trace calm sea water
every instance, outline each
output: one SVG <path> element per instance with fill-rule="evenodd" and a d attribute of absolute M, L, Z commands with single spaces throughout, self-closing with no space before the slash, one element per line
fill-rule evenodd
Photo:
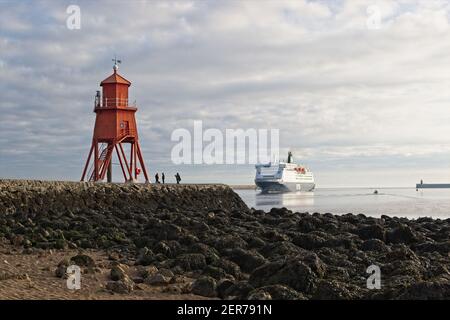
<path fill-rule="evenodd" d="M 405 217 L 412 219 L 423 217 L 429 217 L 445 219 L 450 217 L 450 189 L 429 189 L 416 191 L 414 188 L 382 188 L 378 189 L 378 194 L 373 193 L 375 189 L 357 188 L 352 189 L 348 188 L 339 188 L 335 189 L 317 189 L 313 192 L 284 193 L 282 194 L 262 194 L 258 191 L 252 190 L 235 190 L 246 203 L 249 207 L 253 207 L 257 209 L 268 210 L 273 207 L 285 207 L 294 211 L 301 212 L 311 212 L 341 214 L 352 213 L 356 214 L 360 213 L 370 216 L 380 217 L 382 215 Z"/>

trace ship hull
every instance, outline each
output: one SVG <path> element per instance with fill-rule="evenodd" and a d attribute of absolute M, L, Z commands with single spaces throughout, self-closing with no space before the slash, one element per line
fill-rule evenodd
<path fill-rule="evenodd" d="M 306 192 L 313 191 L 315 187 L 315 183 L 303 182 L 291 183 L 276 181 L 261 181 L 255 180 L 256 185 L 263 193 L 274 192 L 293 192 L 302 191 Z"/>

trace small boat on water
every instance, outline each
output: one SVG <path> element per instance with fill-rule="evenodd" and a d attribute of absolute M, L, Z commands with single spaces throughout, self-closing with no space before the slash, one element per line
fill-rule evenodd
<path fill-rule="evenodd" d="M 285 162 L 262 164 L 255 165 L 256 170 L 255 185 L 264 193 L 269 192 L 310 191 L 314 190 L 315 186 L 313 173 L 303 166 L 293 163 L 293 157 L 291 152 L 289 152 L 287 161 Z"/>

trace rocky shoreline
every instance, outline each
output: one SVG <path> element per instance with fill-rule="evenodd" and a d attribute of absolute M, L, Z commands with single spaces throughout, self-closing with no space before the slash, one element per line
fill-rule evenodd
<path fill-rule="evenodd" d="M 65 277 L 65 268 L 73 263 L 95 274 L 96 264 L 89 254 L 90 250 L 103 251 L 107 256 L 108 279 L 104 289 L 122 295 L 129 295 L 145 286 L 170 287 L 179 295 L 191 294 L 203 297 L 226 299 L 450 299 L 450 219 L 444 220 L 425 218 L 414 220 L 384 216 L 376 218 L 350 214 L 344 215 L 298 213 L 282 208 L 266 212 L 247 208 L 238 195 L 225 185 L 143 185 L 78 183 L 11 180 L 0 180 L 0 238 L 4 238 L 3 247 L 10 246 L 25 255 L 54 250 L 58 252 L 79 252 L 59 261 L 51 272 L 53 277 Z M 381 273 L 381 289 L 368 289 L 366 281 L 370 275 L 365 271 L 371 265 L 379 266 Z"/>

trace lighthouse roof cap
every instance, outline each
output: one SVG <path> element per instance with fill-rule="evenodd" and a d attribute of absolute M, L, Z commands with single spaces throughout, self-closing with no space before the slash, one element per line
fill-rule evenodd
<path fill-rule="evenodd" d="M 131 85 L 131 82 L 126 79 L 120 75 L 115 71 L 114 73 L 105 79 L 100 83 L 101 86 L 105 84 L 112 84 L 116 83 L 121 84 L 125 84 L 129 86 Z"/>

